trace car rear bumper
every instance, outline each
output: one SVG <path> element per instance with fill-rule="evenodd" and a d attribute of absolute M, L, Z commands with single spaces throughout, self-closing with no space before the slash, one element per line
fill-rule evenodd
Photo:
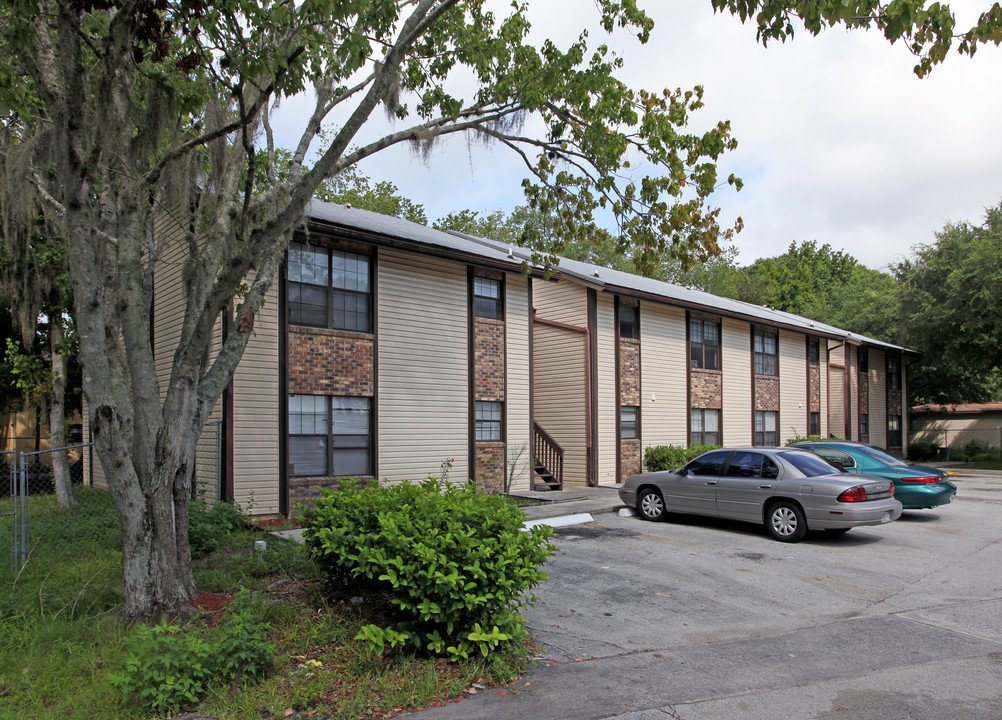
<path fill-rule="evenodd" d="M 902 510 L 902 504 L 895 499 L 889 498 L 884 500 L 856 503 L 840 503 L 822 508 L 816 508 L 807 512 L 807 519 L 808 527 L 812 529 L 839 529 L 870 525 L 886 524 L 900 517 Z"/>
<path fill-rule="evenodd" d="M 895 482 L 895 496 L 902 504 L 905 509 L 919 509 L 936 507 L 953 502 L 956 496 L 957 490 L 956 486 L 949 482 L 922 484 L 916 483 L 912 484 Z"/>

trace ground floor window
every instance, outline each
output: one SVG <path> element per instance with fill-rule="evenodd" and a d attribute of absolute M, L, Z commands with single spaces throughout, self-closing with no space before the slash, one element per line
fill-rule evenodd
<path fill-rule="evenodd" d="M 809 422 L 809 435 L 815 437 L 820 437 L 820 412 L 811 412 Z"/>
<path fill-rule="evenodd" d="M 371 398 L 290 395 L 289 400 L 289 418 L 288 458 L 291 476 L 363 476 L 372 474 Z"/>
<path fill-rule="evenodd" d="M 778 444 L 777 439 L 777 412 L 773 411 L 755 411 L 755 445 L 760 446 L 775 446 Z"/>
<path fill-rule="evenodd" d="M 620 439 L 637 439 L 639 436 L 639 408 L 635 406 L 621 406 L 620 429 Z"/>
<path fill-rule="evenodd" d="M 888 447 L 894 447 L 898 448 L 902 447 L 901 415 L 888 415 L 887 422 L 887 441 Z"/>
<path fill-rule="evenodd" d="M 502 403 L 497 401 L 476 401 L 475 408 L 475 436 L 477 441 L 501 441 Z"/>
<path fill-rule="evenodd" d="M 692 409 L 690 418 L 691 444 L 719 444 L 720 440 L 719 428 L 720 424 L 720 411 L 716 409 Z"/>
<path fill-rule="evenodd" d="M 861 414 L 859 418 L 859 427 L 860 439 L 865 442 L 868 437 L 869 433 L 868 414 Z"/>

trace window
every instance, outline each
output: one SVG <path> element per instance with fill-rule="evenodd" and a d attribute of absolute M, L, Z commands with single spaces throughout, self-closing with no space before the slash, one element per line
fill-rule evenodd
<path fill-rule="evenodd" d="M 635 339 L 639 337 L 638 324 L 638 307 L 634 305 L 626 305 L 621 303 L 618 308 L 619 316 L 619 332 L 621 338 L 626 338 Z"/>
<path fill-rule="evenodd" d="M 635 406 L 621 406 L 620 423 L 620 439 L 637 439 L 639 436 L 639 408 Z"/>
<path fill-rule="evenodd" d="M 721 472 L 723 464 L 732 453 L 728 450 L 722 450 L 709 452 L 699 457 L 687 464 L 684 468 L 688 474 L 696 476 L 719 476 Z"/>
<path fill-rule="evenodd" d="M 809 412 L 809 435 L 816 437 L 820 436 L 820 412 Z"/>
<path fill-rule="evenodd" d="M 719 444 L 719 423 L 720 411 L 715 409 L 691 409 L 691 444 Z"/>
<path fill-rule="evenodd" d="M 766 458 L 759 453 L 741 451 L 734 453 L 728 465 L 726 476 L 731 477 L 740 477 L 755 478 L 762 477 L 762 468 L 763 462 Z"/>
<path fill-rule="evenodd" d="M 776 335 L 762 331 L 756 330 L 753 337 L 754 360 L 754 368 L 755 374 L 777 376 L 777 362 L 778 354 L 777 339 Z"/>
<path fill-rule="evenodd" d="M 866 374 L 868 371 L 868 349 L 862 347 L 858 349 L 858 356 L 859 374 Z"/>
<path fill-rule="evenodd" d="M 289 397 L 289 436 L 288 443 L 290 474 L 297 476 L 355 476 L 372 474 L 371 451 L 370 398 L 293 395 Z"/>
<path fill-rule="evenodd" d="M 819 366 L 820 362 L 820 341 L 816 338 L 810 338 L 808 341 L 808 355 L 809 365 L 813 367 L 815 366 Z"/>
<path fill-rule="evenodd" d="M 901 415 L 888 415 L 887 420 L 887 441 L 888 447 L 902 447 Z"/>
<path fill-rule="evenodd" d="M 816 446 L 811 448 L 812 451 L 829 462 L 834 466 L 848 470 L 852 469 L 856 467 L 856 463 L 852 456 L 838 449 L 821 446 Z"/>
<path fill-rule="evenodd" d="M 888 354 L 886 359 L 887 373 L 887 390 L 901 390 L 900 364 L 900 356 Z"/>
<path fill-rule="evenodd" d="M 755 445 L 760 446 L 777 446 L 777 412 L 773 411 L 755 411 Z"/>
<path fill-rule="evenodd" d="M 312 247 L 301 243 L 290 243 L 288 255 L 288 320 L 291 324 L 365 332 L 369 332 L 371 323 L 370 258 L 351 252 Z"/>
<path fill-rule="evenodd" d="M 860 438 L 863 439 L 867 438 L 869 434 L 868 418 L 868 414 L 860 414 L 859 421 L 859 428 Z"/>
<path fill-rule="evenodd" d="M 720 334 L 718 322 L 695 319 L 690 321 L 690 362 L 692 368 L 714 370 L 720 370 Z"/>
<path fill-rule="evenodd" d="M 474 276 L 473 282 L 474 314 L 477 317 L 496 319 L 501 319 L 501 280 Z"/>
<path fill-rule="evenodd" d="M 475 437 L 477 441 L 501 441 L 502 403 L 497 401 L 475 401 Z"/>

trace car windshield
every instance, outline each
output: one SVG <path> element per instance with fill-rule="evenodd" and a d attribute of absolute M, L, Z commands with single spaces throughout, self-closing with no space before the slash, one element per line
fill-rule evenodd
<path fill-rule="evenodd" d="M 781 457 L 792 465 L 807 477 L 813 477 L 844 472 L 844 470 L 830 463 L 821 457 L 805 451 L 783 452 Z"/>
<path fill-rule="evenodd" d="M 892 456 L 881 449 L 871 446 L 864 446 L 860 448 L 861 452 L 869 457 L 889 466 L 906 467 L 908 464 Z"/>

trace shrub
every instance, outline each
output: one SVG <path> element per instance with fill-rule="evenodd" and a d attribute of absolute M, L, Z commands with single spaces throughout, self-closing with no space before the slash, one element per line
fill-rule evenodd
<path fill-rule="evenodd" d="M 720 445 L 695 444 L 691 446 L 674 445 L 652 446 L 645 449 L 644 465 L 648 472 L 655 472 L 678 469 L 690 460 L 707 451 L 720 448 Z"/>
<path fill-rule="evenodd" d="M 240 507 L 235 504 L 226 502 L 215 502 L 210 505 L 203 498 L 197 498 L 190 503 L 188 528 L 191 551 L 193 555 L 205 555 L 218 549 L 222 544 L 228 535 L 241 529 L 247 525 L 247 519 Z"/>
<path fill-rule="evenodd" d="M 908 459 L 918 461 L 934 460 L 938 458 L 940 449 L 939 445 L 935 443 L 911 443 L 908 448 Z"/>
<path fill-rule="evenodd" d="M 222 681 L 238 681 L 245 683 L 258 680 L 270 668 L 273 648 L 266 636 L 270 626 L 261 622 L 246 592 L 241 592 L 235 599 L 230 613 L 216 633 L 206 637 L 193 628 L 162 624 L 154 626 L 139 626 L 125 642 L 126 656 L 123 669 L 111 675 L 111 681 L 127 701 L 159 715 L 173 714 L 198 702 L 212 684 Z"/>
<path fill-rule="evenodd" d="M 397 613 L 395 627 L 366 626 L 356 639 L 366 640 L 375 652 L 406 646 L 455 659 L 466 657 L 477 648 L 485 656 L 500 644 L 519 638 L 524 632 L 520 609 L 536 599 L 524 593 L 548 578 L 541 567 L 556 550 L 548 540 L 553 531 L 550 527 L 523 528 L 524 514 L 504 497 L 477 493 L 473 484 L 451 485 L 432 478 L 418 485 L 407 483 L 385 487 L 361 487 L 352 484 L 337 492 L 325 491 L 313 506 L 302 508 L 305 544 L 333 581 L 349 585 L 353 592 L 386 593 Z"/>
<path fill-rule="evenodd" d="M 976 440 L 972 440 L 965 445 L 962 452 L 964 459 L 970 462 L 998 462 L 1000 459 L 1000 451 L 981 441 Z"/>
<path fill-rule="evenodd" d="M 787 446 L 803 442 L 821 441 L 825 440 L 836 441 L 843 441 L 843 439 L 835 436 L 824 437 L 818 436 L 796 436 L 786 441 Z"/>

